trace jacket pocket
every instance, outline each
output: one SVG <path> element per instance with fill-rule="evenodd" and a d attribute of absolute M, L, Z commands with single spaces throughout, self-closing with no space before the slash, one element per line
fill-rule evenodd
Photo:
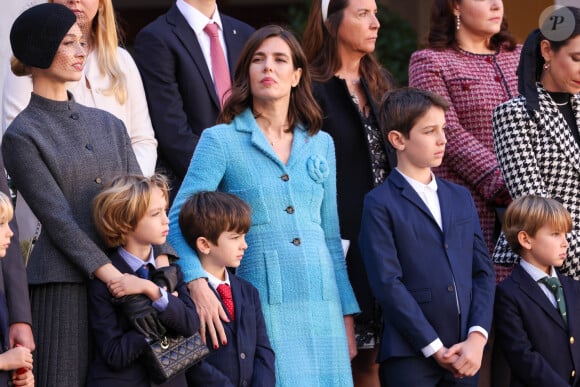
<path fill-rule="evenodd" d="M 268 300 L 269 304 L 282 304 L 282 290 L 281 275 L 279 259 L 277 251 L 274 250 L 264 251 L 264 256 L 266 271 L 268 291 Z"/>

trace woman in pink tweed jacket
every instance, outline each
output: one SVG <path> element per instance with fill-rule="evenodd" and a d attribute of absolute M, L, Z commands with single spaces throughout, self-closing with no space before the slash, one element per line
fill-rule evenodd
<path fill-rule="evenodd" d="M 516 71 L 521 50 L 507 30 L 507 24 L 503 16 L 503 5 L 501 0 L 492 0 L 480 2 L 467 0 L 459 1 L 435 0 L 432 10 L 430 31 L 428 37 L 428 48 L 414 53 L 409 66 L 409 86 L 425 89 L 445 97 L 451 103 L 446 115 L 448 140 L 445 157 L 441 166 L 434 172 L 439 176 L 460 184 L 470 189 L 477 207 L 485 239 L 492 253 L 497 235 L 495 231 L 496 219 L 495 208 L 507 206 L 510 200 L 493 148 L 492 125 L 492 112 L 497 105 L 517 95 L 517 82 Z"/>

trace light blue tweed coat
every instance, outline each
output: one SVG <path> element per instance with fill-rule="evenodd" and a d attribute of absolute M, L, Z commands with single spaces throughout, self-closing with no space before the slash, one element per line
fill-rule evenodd
<path fill-rule="evenodd" d="M 169 240 L 180 256 L 180 262 L 187 281 L 205 276 L 195 253 L 183 238 L 178 223 L 179 210 L 189 196 L 201 190 L 217 190 L 236 194 L 252 207 L 252 225 L 247 237 L 248 249 L 236 274 L 252 283 L 259 291 L 268 333 L 276 355 L 277 386 L 352 386 L 352 379 L 343 319 L 343 315 L 357 313 L 359 309 L 348 278 L 340 240 L 336 204 L 335 153 L 331 137 L 323 131 L 311 137 L 300 127 L 295 129 L 290 158 L 286 166 L 279 160 L 256 123 L 251 110 L 245 110 L 231 124 L 215 126 L 204 131 L 198 144 L 184 181 L 170 211 L 170 227 Z"/>

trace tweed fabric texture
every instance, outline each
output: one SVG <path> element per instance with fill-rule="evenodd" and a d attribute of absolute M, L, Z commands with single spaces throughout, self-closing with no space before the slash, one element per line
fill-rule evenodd
<path fill-rule="evenodd" d="M 250 205 L 252 212 L 252 225 L 246 237 L 248 246 L 236 275 L 250 282 L 258 289 L 269 337 L 276 356 L 275 366 L 277 386 L 352 386 L 352 380 L 343 315 L 360 312 L 348 279 L 340 238 L 336 205 L 336 177 L 334 146 L 331 137 L 323 131 L 311 137 L 300 127 L 295 128 L 291 154 L 287 164 L 283 164 L 276 155 L 254 119 L 252 111 L 248 109 L 235 118 L 231 124 L 212 127 L 203 132 L 184 181 L 169 214 L 171 226 L 168 239 L 178 252 L 186 280 L 203 277 L 203 271 L 195 253 L 184 239 L 178 225 L 179 210 L 188 196 L 203 190 L 217 190 L 236 194 Z"/>
<path fill-rule="evenodd" d="M 512 197 L 518 197 L 530 194 L 553 198 L 561 202 L 571 214 L 574 228 L 568 237 L 569 245 L 567 258 L 560 271 L 566 274 L 580 280 L 580 147 L 574 139 L 565 119 L 550 96 L 542 86 L 538 84 L 540 111 L 528 111 L 525 106 L 525 98 L 521 96 L 506 102 L 496 108 L 493 115 L 493 129 L 494 145 L 502 172 Z M 519 256 L 511 250 L 502 233 L 493 254 L 494 263 L 519 263 Z M 574 95 L 571 102 L 577 122 L 580 122 L 580 95 Z"/>
<path fill-rule="evenodd" d="M 438 51 L 428 49 L 415 52 L 410 59 L 409 72 L 409 85 L 415 87 L 431 91 L 444 97 L 450 104 L 450 109 L 446 112 L 447 136 L 448 141 L 442 165 L 434 170 L 437 176 L 464 186 L 470 190 L 476 205 L 485 240 L 491 253 L 494 247 L 493 237 L 495 222 L 495 211 L 491 202 L 497 194 L 505 190 L 505 184 L 499 169 L 493 146 L 491 115 L 494 108 L 499 104 L 517 95 L 517 78 L 516 73 L 521 47 L 511 52 L 502 48 L 496 54 L 486 55 L 474 54 L 461 50 L 449 49 Z"/>

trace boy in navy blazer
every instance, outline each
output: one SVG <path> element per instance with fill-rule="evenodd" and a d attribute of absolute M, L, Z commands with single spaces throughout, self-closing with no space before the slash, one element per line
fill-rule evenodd
<path fill-rule="evenodd" d="M 365 198 L 359 242 L 372 290 L 382 309 L 383 315 L 383 333 L 377 360 L 380 364 L 379 373 L 382 386 L 425 386 L 476 385 L 478 372 L 491 323 L 495 285 L 492 266 L 482 234 L 474 202 L 468 190 L 460 186 L 435 177 L 430 169 L 441 164 L 445 148 L 445 114 L 448 104 L 443 98 L 428 92 L 411 88 L 403 88 L 386 94 L 380 109 L 382 130 L 397 153 L 397 167 L 383 184 L 367 194 Z"/>
<path fill-rule="evenodd" d="M 165 177 L 158 175 L 148 177 L 129 175 L 114 178 L 108 187 L 94 197 L 93 214 L 96 228 L 107 246 L 117 248 L 110 258 L 112 264 L 124 275 L 106 284 L 95 278 L 89 284 L 89 316 L 95 344 L 95 357 L 89 368 L 87 387 L 122 387 L 149 387 L 154 384 L 141 357 L 147 347 L 147 333 L 159 333 L 157 322 L 161 323 L 168 332 L 190 337 L 199 330 L 200 321 L 178 265 L 172 263 L 169 267 L 157 268 L 151 245 L 164 244 L 169 228 L 169 221 L 166 213 L 168 205 L 168 186 Z M 135 324 L 131 316 L 111 299 L 135 295 L 143 300 L 144 306 L 141 311 L 152 311 L 152 323 L 148 326 Z M 187 383 L 184 371 L 159 385 L 170 387 L 186 387 Z"/>
<path fill-rule="evenodd" d="M 573 229 L 570 213 L 559 202 L 553 199 L 530 195 L 515 199 L 507 209 L 504 220 L 503 231 L 511 249 L 521 257 L 519 265 L 515 265 L 512 274 L 497 286 L 495 308 L 496 322 L 496 341 L 505 354 L 511 369 L 511 386 L 580 386 L 580 379 L 576 374 L 580 369 L 580 343 L 575 343 L 580 334 L 580 283 L 559 273 L 555 268 L 563 265 L 569 245 L 565 235 Z"/>
<path fill-rule="evenodd" d="M 275 385 L 274 356 L 267 334 L 258 291 L 253 285 L 229 272 L 225 267 L 238 268 L 247 246 L 244 235 L 249 231 L 251 220 L 251 211 L 248 205 L 235 195 L 219 192 L 199 192 L 187 200 L 182 207 L 179 217 L 179 224 L 186 240 L 196 251 L 207 276 L 209 285 L 221 301 L 230 321 L 224 324 L 227 340 L 218 347 L 215 343 L 211 346 L 217 350 L 203 361 L 188 370 L 188 381 L 190 386 L 237 386 L 270 387 Z"/>

